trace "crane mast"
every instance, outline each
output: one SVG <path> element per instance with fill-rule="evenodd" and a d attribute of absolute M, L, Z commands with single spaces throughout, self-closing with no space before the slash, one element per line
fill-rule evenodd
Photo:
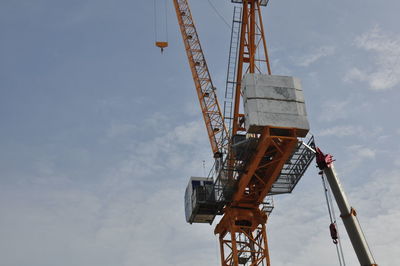
<path fill-rule="evenodd" d="M 244 73 L 267 73 L 271 76 L 271 69 L 268 56 L 268 53 L 261 12 L 261 5 L 267 5 L 268 1 L 250 0 L 233 0 L 234 3 L 241 3 L 243 12 L 242 14 L 241 29 L 238 60 L 236 88 L 235 92 L 233 126 L 232 131 L 232 135 L 235 135 L 238 131 L 243 129 L 240 119 L 244 117 L 239 112 L 241 94 L 241 84 Z M 259 52 L 261 48 L 261 53 Z"/>
<path fill-rule="evenodd" d="M 237 181 L 236 191 L 234 192 L 231 200 L 224 209 L 224 216 L 216 227 L 214 232 L 219 235 L 221 258 L 221 265 L 237 265 L 241 264 L 250 265 L 270 265 L 266 229 L 266 223 L 268 216 L 263 202 L 266 196 L 271 192 L 271 188 L 278 178 L 285 164 L 293 153 L 298 143 L 296 129 L 285 129 L 283 136 L 270 127 L 264 127 L 259 134 L 255 134 L 252 139 L 256 144 L 256 148 L 250 159 L 244 162 L 235 156 L 231 148 L 229 153 L 227 163 L 228 175 Z M 240 106 L 242 95 L 242 81 L 244 73 L 258 73 L 271 75 L 271 71 L 261 13 L 261 5 L 266 5 L 268 1 L 251 0 L 233 1 L 242 4 L 241 34 L 240 35 L 236 85 L 234 101 L 232 136 L 237 136 L 240 131 L 242 136 L 248 133 L 243 124 L 245 115 L 240 113 Z M 241 171 L 231 171 L 229 169 L 244 169 Z"/>

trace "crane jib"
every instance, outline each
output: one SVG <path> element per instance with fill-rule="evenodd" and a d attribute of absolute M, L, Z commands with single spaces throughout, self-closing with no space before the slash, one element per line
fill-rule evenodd
<path fill-rule="evenodd" d="M 215 88 L 212 82 L 210 74 L 195 26 L 187 0 L 174 0 L 174 4 L 184 44 L 192 74 L 201 108 L 208 135 L 212 150 L 214 155 L 222 152 L 224 148 L 223 137 L 221 136 L 227 135 L 227 130 L 218 100 Z"/>

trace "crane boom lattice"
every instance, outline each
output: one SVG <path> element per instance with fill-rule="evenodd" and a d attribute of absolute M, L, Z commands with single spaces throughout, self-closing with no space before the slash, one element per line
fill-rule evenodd
<path fill-rule="evenodd" d="M 225 144 L 222 138 L 227 135 L 227 130 L 224 123 L 224 120 L 219 103 L 217 98 L 216 89 L 213 84 L 197 32 L 187 0 L 174 0 L 174 4 L 180 28 L 188 59 L 201 108 L 209 139 L 214 156 L 219 156 L 223 153 Z"/>

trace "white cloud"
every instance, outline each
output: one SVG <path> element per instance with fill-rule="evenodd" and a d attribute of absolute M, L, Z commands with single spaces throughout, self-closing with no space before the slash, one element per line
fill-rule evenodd
<path fill-rule="evenodd" d="M 342 99 L 340 100 L 332 100 L 326 101 L 321 104 L 321 106 L 318 119 L 321 121 L 327 122 L 331 122 L 340 119 L 347 118 L 351 110 L 352 109 L 356 108 L 360 108 L 362 106 L 354 106 L 353 101 L 353 99 L 348 99 L 344 100 Z"/>
<path fill-rule="evenodd" d="M 351 145 L 347 147 L 346 148 L 346 152 L 349 156 L 349 159 L 343 162 L 340 168 L 338 171 L 340 175 L 347 176 L 363 166 L 365 164 L 369 162 L 370 163 L 374 162 L 374 159 L 378 156 L 376 156 L 379 151 L 369 147 L 366 147 L 362 145 Z"/>
<path fill-rule="evenodd" d="M 203 121 L 198 120 L 179 125 L 169 130 L 157 132 L 156 136 L 145 141 L 133 141 L 130 145 L 131 154 L 112 168 L 109 174 L 108 182 L 110 186 L 115 186 L 118 184 L 124 184 L 130 187 L 133 183 L 140 184 L 152 184 L 163 177 L 160 177 L 168 172 L 176 174 L 193 170 L 190 174 L 194 175 L 203 173 L 202 166 L 202 161 L 211 157 L 211 151 L 206 134 Z M 153 128 L 153 122 L 145 123 L 146 127 L 142 129 L 141 133 Z M 159 118 L 154 118 L 150 121 L 158 121 Z M 170 180 L 167 177 L 166 181 Z"/>
<path fill-rule="evenodd" d="M 169 125 L 167 116 L 161 113 L 155 112 L 141 120 L 140 124 L 126 123 L 112 123 L 110 127 L 107 132 L 108 137 L 112 138 L 133 136 L 135 134 L 146 132 L 162 131 L 167 129 Z"/>
<path fill-rule="evenodd" d="M 360 68 L 356 67 L 351 68 L 345 77 L 345 81 L 357 81 L 366 82 L 371 90 L 383 90 L 396 87 L 400 82 L 400 37 L 383 31 L 380 27 L 376 26 L 369 31 L 359 36 L 355 40 L 355 44 L 357 47 L 374 55 L 374 62 L 367 67 Z"/>
<path fill-rule="evenodd" d="M 329 128 L 324 129 L 320 131 L 317 135 L 320 136 L 333 136 L 340 137 L 349 136 L 360 135 L 364 132 L 364 128 L 360 126 L 356 126 L 348 125 L 346 126 L 336 126 Z"/>
<path fill-rule="evenodd" d="M 283 60 L 280 58 L 274 57 L 276 58 L 271 59 L 271 67 L 273 70 L 273 72 L 276 76 L 277 74 L 286 75 L 293 75 L 293 70 L 285 64 L 284 60 Z"/>
<path fill-rule="evenodd" d="M 300 66 L 307 67 L 312 64 L 316 62 L 320 59 L 334 54 L 335 52 L 335 47 L 331 46 L 323 46 L 316 49 L 309 54 L 295 60 L 297 62 L 296 64 Z"/>
<path fill-rule="evenodd" d="M 342 137 L 357 136 L 360 138 L 367 138 L 376 137 L 380 140 L 386 139 L 390 136 L 382 136 L 383 129 L 380 127 L 374 127 L 366 129 L 364 126 L 358 125 L 339 125 L 331 127 L 325 128 L 324 128 L 319 131 L 318 130 L 316 134 L 317 136 L 326 137 Z"/>
<path fill-rule="evenodd" d="M 135 144 L 131 154 L 117 165 L 105 167 L 106 171 L 90 189 L 86 189 L 84 185 L 77 187 L 71 184 L 49 190 L 38 185 L 40 192 L 30 186 L 27 191 L 8 191 L 0 193 L 0 212 L 4 214 L 0 220 L 0 232 L 2 239 L 0 246 L 2 253 L 0 264 L 15 266 L 27 264 L 49 266 L 54 265 L 57 254 L 71 254 L 57 262 L 58 265 L 117 265 L 121 266 L 136 265 L 187 265 L 202 266 L 206 260 L 208 264 L 217 264 L 218 258 L 209 254 L 215 254 L 213 227 L 206 225 L 190 225 L 185 222 L 183 198 L 185 186 L 189 176 L 202 173 L 202 158 L 212 156 L 203 124 L 200 120 L 179 125 L 166 132 L 157 132 L 156 136 Z M 40 160 L 36 170 L 41 174 L 51 177 L 58 169 Z M 159 118 L 156 114 L 146 126 L 149 130 Z M 24 250 L 24 256 L 17 256 L 15 250 Z"/>
<path fill-rule="evenodd" d="M 352 153 L 356 156 L 362 158 L 374 158 L 376 154 L 376 151 L 371 149 L 372 148 L 365 147 L 361 145 L 353 145 L 348 147 L 348 151 Z"/>
<path fill-rule="evenodd" d="M 365 116 L 365 112 L 371 111 L 373 107 L 368 101 L 366 101 L 363 95 L 352 94 L 342 98 L 334 98 L 323 102 L 319 105 L 318 116 L 318 120 L 325 123 L 340 120 L 342 119 L 348 121 L 352 119 L 359 119 L 359 117 Z"/>

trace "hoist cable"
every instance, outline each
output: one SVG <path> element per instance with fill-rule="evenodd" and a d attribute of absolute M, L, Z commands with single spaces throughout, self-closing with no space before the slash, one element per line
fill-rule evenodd
<path fill-rule="evenodd" d="M 327 193 L 328 195 L 329 200 L 332 211 L 332 213 L 334 220 L 334 222 L 337 226 L 336 216 L 333 203 L 332 195 L 330 190 L 328 189 Z M 339 232 L 338 233 L 338 241 L 340 252 L 342 259 L 344 265 L 345 265 L 344 252 L 343 254 L 342 244 L 341 244 Z"/>
<path fill-rule="evenodd" d="M 165 4 L 165 24 L 166 38 L 167 43 L 168 41 L 168 9 L 167 0 L 164 0 Z"/>
<path fill-rule="evenodd" d="M 158 40 L 158 27 L 157 22 L 158 24 L 157 15 L 157 0 L 154 0 L 154 33 L 156 43 Z M 165 20 L 165 34 L 166 40 L 164 41 L 168 42 L 168 9 L 167 0 L 164 0 L 165 6 L 164 5 L 165 12 L 164 10 Z M 162 18 L 160 21 L 161 21 L 162 24 Z"/>
<path fill-rule="evenodd" d="M 321 175 L 322 183 L 326 200 L 328 210 L 331 223 L 331 225 L 334 225 L 336 230 L 337 238 L 336 242 L 334 241 L 336 248 L 338 258 L 340 266 L 346 266 L 342 247 L 338 230 L 335 212 L 333 206 L 333 200 L 325 180 L 325 178 L 322 171 Z"/>
<path fill-rule="evenodd" d="M 220 18 L 229 29 L 231 29 L 231 26 L 227 21 L 218 10 L 210 0 L 207 0 L 210 5 L 214 11 Z"/>
<path fill-rule="evenodd" d="M 154 33 L 155 43 L 157 40 L 157 15 L 156 6 L 156 2 L 157 0 L 152 1 L 154 2 L 154 11 L 153 9 L 154 13 L 153 15 L 154 17 Z"/>
<path fill-rule="evenodd" d="M 322 173 L 321 175 L 322 181 L 324 192 L 324 193 L 326 200 L 327 205 L 330 219 L 331 223 L 333 223 L 333 218 L 331 208 L 328 197 L 328 188 L 326 184 L 325 179 Z"/>

